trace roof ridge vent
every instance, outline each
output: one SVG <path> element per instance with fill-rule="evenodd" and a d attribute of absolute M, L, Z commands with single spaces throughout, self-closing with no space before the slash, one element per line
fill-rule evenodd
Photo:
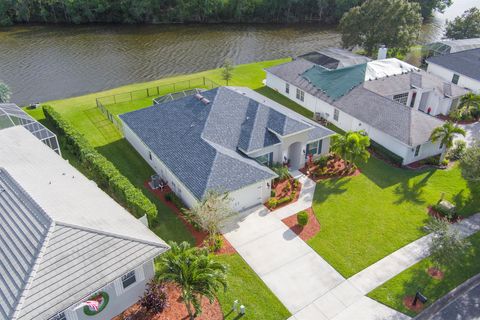
<path fill-rule="evenodd" d="M 203 96 L 201 100 L 200 100 L 204 105 L 208 105 L 210 102 L 211 101 L 205 98 Z"/>
<path fill-rule="evenodd" d="M 201 100 L 205 98 L 199 93 L 196 93 L 194 96 L 196 99 L 201 101 Z"/>

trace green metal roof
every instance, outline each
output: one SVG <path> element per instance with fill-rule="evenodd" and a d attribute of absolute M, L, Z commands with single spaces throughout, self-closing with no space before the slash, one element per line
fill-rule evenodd
<path fill-rule="evenodd" d="M 365 78 L 367 63 L 361 64 L 352 66 L 334 70 L 329 70 L 319 66 L 314 66 L 310 69 L 304 72 L 302 76 L 318 89 L 325 93 L 329 97 L 335 101 L 366 80 Z"/>

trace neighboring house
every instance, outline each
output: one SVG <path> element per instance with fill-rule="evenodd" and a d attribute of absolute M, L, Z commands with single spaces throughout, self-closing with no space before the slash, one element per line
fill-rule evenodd
<path fill-rule="evenodd" d="M 268 167 L 275 163 L 288 163 L 291 169 L 303 168 L 308 153 L 318 156 L 329 152 L 329 138 L 333 132 L 248 88 L 221 87 L 121 115 L 125 137 L 158 174 L 165 180 L 176 194 L 190 207 L 203 198 L 208 190 L 216 190 L 220 192 L 229 192 L 234 210 L 241 210 L 266 202 L 270 196 L 271 182 L 277 175 Z"/>
<path fill-rule="evenodd" d="M 332 70 L 323 67 L 303 58 L 299 58 L 293 61 L 266 69 L 266 85 L 296 102 L 345 131 L 365 130 L 372 140 L 402 158 L 404 165 L 442 153 L 445 148 L 438 143 L 432 143 L 429 138 L 434 128 L 443 123 L 431 115 L 448 113 L 450 109 L 466 91 L 459 87 L 441 80 L 397 59 L 387 59 L 358 64 Z"/>
<path fill-rule="evenodd" d="M 0 131 L 0 319 L 27 320 L 80 320 L 84 319 L 97 320 L 111 319 L 136 302 L 145 290 L 145 283 L 154 276 L 153 259 L 168 249 L 167 245 L 150 230 L 66 161 L 48 148 L 23 127 L 17 126 Z M 91 299 L 93 295 L 100 300 L 100 312 L 96 313 L 85 309 L 81 303 Z"/>
<path fill-rule="evenodd" d="M 480 48 L 475 48 L 477 49 L 466 50 L 448 54 L 431 57 L 426 60 L 428 66 L 427 71 L 447 81 L 478 93 L 480 93 Z"/>
<path fill-rule="evenodd" d="M 61 153 L 58 141 L 56 135 L 40 123 L 34 119 L 15 104 L 11 103 L 0 103 L 0 130 L 11 127 L 16 126 L 22 126 L 32 133 L 36 137 L 53 150 L 60 155 Z"/>
<path fill-rule="evenodd" d="M 429 56 L 434 56 L 441 55 L 463 51 L 478 48 L 480 48 L 480 38 L 472 38 L 468 39 L 458 39 L 456 40 L 452 39 L 448 39 L 442 40 L 425 45 L 424 50 L 427 51 Z"/>

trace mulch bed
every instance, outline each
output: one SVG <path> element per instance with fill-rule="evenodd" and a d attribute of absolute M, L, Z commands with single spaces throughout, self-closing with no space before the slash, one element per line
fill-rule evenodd
<path fill-rule="evenodd" d="M 453 162 L 451 162 L 446 166 L 440 165 L 426 164 L 421 162 L 424 160 L 419 160 L 419 161 L 411 163 L 405 166 L 405 168 L 411 169 L 414 170 L 419 170 L 428 168 L 445 169 L 449 168 L 449 167 L 453 166 Z"/>
<path fill-rule="evenodd" d="M 348 177 L 357 176 L 362 172 L 357 168 L 353 173 L 347 174 L 346 171 L 346 166 L 344 160 L 339 158 L 335 158 L 327 161 L 327 168 L 332 171 L 333 174 L 318 175 L 314 174 L 319 167 L 320 166 L 312 164 L 304 167 L 299 170 L 300 171 L 316 182 L 332 178 L 341 177 Z M 308 170 L 310 174 L 307 174 L 307 170 Z"/>
<path fill-rule="evenodd" d="M 167 293 L 167 297 L 168 305 L 163 312 L 155 315 L 150 314 L 142 307 L 138 303 L 130 307 L 119 315 L 111 320 L 185 320 L 189 319 L 187 310 L 180 296 L 180 289 L 176 286 L 172 284 L 168 284 L 165 286 Z M 223 314 L 220 305 L 216 299 L 211 305 L 208 299 L 204 297 L 201 302 L 202 306 L 202 314 L 195 319 L 200 320 L 223 320 Z"/>
<path fill-rule="evenodd" d="M 204 242 L 208 235 L 206 232 L 199 230 L 195 229 L 185 218 L 180 210 L 174 204 L 174 203 L 165 199 L 165 196 L 172 191 L 168 186 L 162 189 L 164 190 L 156 189 L 152 189 L 147 180 L 143 185 L 151 192 L 164 204 L 174 212 L 181 220 L 189 232 L 195 239 L 195 244 L 198 248 L 204 246 Z M 222 234 L 223 245 L 221 249 L 214 254 L 233 254 L 237 252 Z"/>
<path fill-rule="evenodd" d="M 420 301 L 418 299 L 415 305 L 413 305 L 413 302 L 415 298 L 414 296 L 405 296 L 403 300 L 403 305 L 410 310 L 415 312 L 418 313 L 423 310 L 424 306 L 424 304 Z"/>
<path fill-rule="evenodd" d="M 444 277 L 444 272 L 434 267 L 431 267 L 427 269 L 427 271 L 428 275 L 437 280 L 442 280 Z"/>
<path fill-rule="evenodd" d="M 293 179 L 294 181 L 293 177 L 292 179 L 289 179 L 276 183 L 273 187 L 275 191 L 275 198 L 278 200 L 283 197 L 290 196 L 294 190 Z M 297 201 L 300 195 L 300 194 L 302 187 L 302 183 L 298 182 L 298 186 L 296 189 L 296 193 L 295 198 L 288 202 L 286 202 L 276 206 L 275 208 L 271 208 L 268 204 L 268 202 L 263 205 L 268 208 L 270 211 L 274 211 L 278 209 L 293 203 Z M 290 181 L 292 188 L 291 190 L 287 192 L 283 192 L 283 189 L 286 185 L 288 181 Z"/>
<path fill-rule="evenodd" d="M 306 226 L 302 227 L 297 224 L 297 215 L 295 214 L 282 220 L 282 222 L 286 225 L 296 234 L 303 240 L 306 241 L 312 238 L 319 232 L 321 228 L 320 224 L 315 215 L 312 208 L 309 208 L 304 211 L 307 211 L 309 218 L 308 222 Z"/>
<path fill-rule="evenodd" d="M 465 125 L 475 123 L 479 120 L 474 119 L 472 120 L 457 120 L 453 119 L 448 116 L 440 114 L 436 116 L 436 117 L 440 119 L 440 120 L 453 122 L 457 124 Z"/>
<path fill-rule="evenodd" d="M 446 220 L 450 223 L 455 223 L 460 221 L 464 219 L 463 217 L 459 216 L 458 216 L 455 218 L 450 220 L 442 214 L 435 210 L 432 206 L 428 206 L 427 211 L 429 215 L 437 219 L 442 219 Z"/>

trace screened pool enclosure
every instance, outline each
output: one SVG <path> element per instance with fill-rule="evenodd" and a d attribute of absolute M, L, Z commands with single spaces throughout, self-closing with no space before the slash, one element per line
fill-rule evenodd
<path fill-rule="evenodd" d="M 58 154 L 61 154 L 58 142 L 56 135 L 40 123 L 38 122 L 21 109 L 21 108 L 14 104 L 6 103 L 8 104 L 0 104 L 0 130 L 10 127 L 17 126 L 22 126 L 32 133 L 36 137 L 53 150 Z"/>

